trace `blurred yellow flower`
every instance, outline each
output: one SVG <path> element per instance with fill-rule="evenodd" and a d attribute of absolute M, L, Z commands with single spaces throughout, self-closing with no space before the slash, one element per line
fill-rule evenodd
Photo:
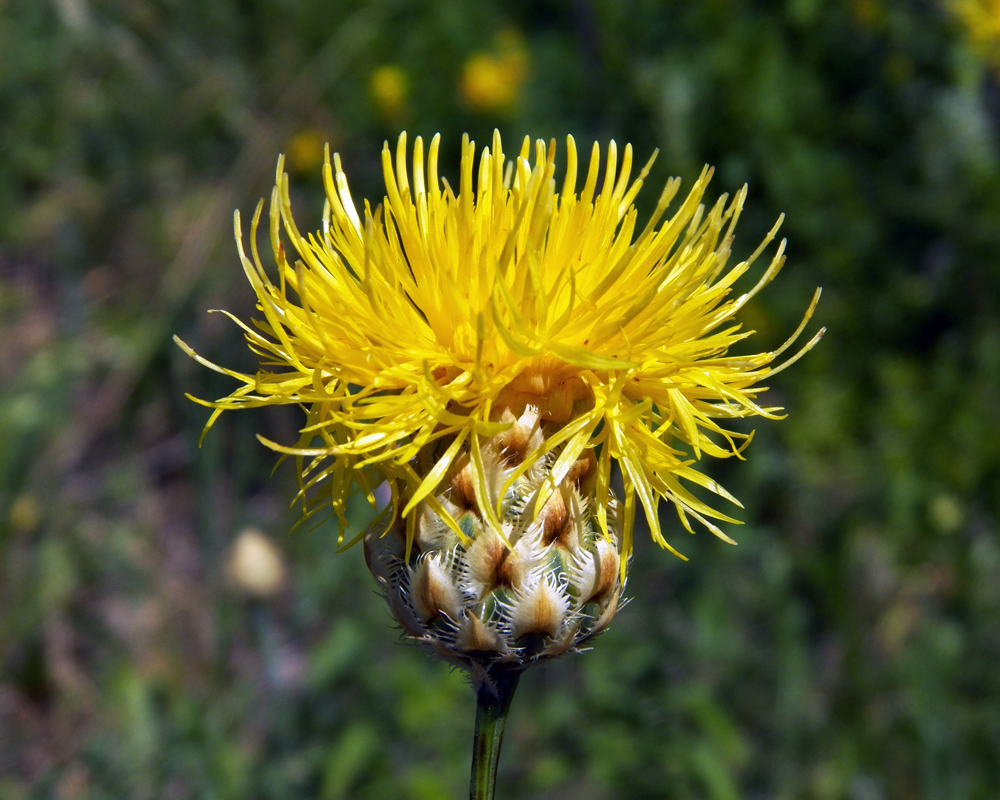
<path fill-rule="evenodd" d="M 507 31 L 498 36 L 496 53 L 481 52 L 473 54 L 464 64 L 460 85 L 460 93 L 465 102 L 473 109 L 480 112 L 495 112 L 509 109 L 517 100 L 528 74 L 526 53 L 520 36 L 512 31 Z"/>
<path fill-rule="evenodd" d="M 405 109 L 409 91 L 409 80 L 403 69 L 396 65 L 387 64 L 378 68 L 372 73 L 369 84 L 369 92 L 375 105 L 381 116 L 390 120 L 398 118 Z"/>
<path fill-rule="evenodd" d="M 381 157 L 388 195 L 377 208 L 356 209 L 338 154 L 325 159 L 324 176 L 327 198 L 321 229 L 304 235 L 293 218 L 282 158 L 271 198 L 269 234 L 278 269 L 275 280 L 266 273 L 256 246 L 263 200 L 254 213 L 247 254 L 239 213 L 234 222 L 240 257 L 263 316 L 250 326 L 234 318 L 262 363 L 257 374 L 242 374 L 210 363 L 177 340 L 194 359 L 242 384 L 229 396 L 214 402 L 197 400 L 214 409 L 206 430 L 223 410 L 282 404 L 300 405 L 308 417 L 295 446 L 262 442 L 297 461 L 307 517 L 331 504 L 344 532 L 347 497 L 358 487 L 375 505 L 374 488 L 386 480 L 392 493 L 389 527 L 402 517 L 408 547 L 417 535 L 417 506 L 429 508 L 459 541 L 470 541 L 444 501 L 471 507 L 503 538 L 497 512 L 510 487 L 541 464 L 546 474 L 531 501 L 536 514 L 545 508 L 554 488 L 578 473 L 583 505 L 608 537 L 612 463 L 621 465 L 625 496 L 614 523 L 622 525 L 622 563 L 628 562 L 636 501 L 644 509 L 654 541 L 670 549 L 656 513 L 661 499 L 670 502 L 688 531 L 693 519 L 730 542 L 712 520 L 735 521 L 691 493 L 691 484 L 735 503 L 736 499 L 694 466 L 702 456 L 738 457 L 752 436 L 723 426 L 725 420 L 756 416 L 778 419 L 780 408 L 758 404 L 763 381 L 794 361 L 820 339 L 821 331 L 796 355 L 774 366 L 801 333 L 815 308 L 818 290 L 795 334 L 779 349 L 752 354 L 730 354 L 729 349 L 749 336 L 734 317 L 777 274 L 785 260 L 783 240 L 753 288 L 734 296 L 733 286 L 773 240 L 781 219 L 749 259 L 728 267 L 735 226 L 747 195 L 746 187 L 707 206 L 702 202 L 712 173 L 707 167 L 671 217 L 665 213 L 680 189 L 680 179 L 669 180 L 648 223 L 639 231 L 633 203 L 653 160 L 631 182 L 632 150 L 610 143 L 602 170 L 600 149 L 595 143 L 581 189 L 575 141 L 568 136 L 565 175 L 556 189 L 556 144 L 525 139 L 515 160 L 507 160 L 498 133 L 477 158 L 474 144 L 464 138 L 458 184 L 438 176 L 439 137 L 415 140 L 411 159 L 403 133 L 393 156 L 387 143 Z M 516 467 L 496 465 L 512 445 L 499 441 L 525 419 Z M 486 441 L 498 442 L 489 456 Z"/>
<path fill-rule="evenodd" d="M 301 130 L 291 137 L 286 146 L 288 168 L 297 174 L 306 174 L 318 169 L 323 162 L 325 142 L 323 135 L 311 127 Z"/>
<path fill-rule="evenodd" d="M 1000 0 L 954 0 L 953 7 L 955 12 L 964 24 L 970 41 L 978 51 L 992 60 L 995 65 L 1000 65 Z"/>
<path fill-rule="evenodd" d="M 873 30 L 881 26 L 885 18 L 885 11 L 882 0 L 851 0 L 850 5 L 851 12 L 854 19 L 859 26 L 867 30 Z"/>
<path fill-rule="evenodd" d="M 959 530 L 965 518 L 965 511 L 960 499 L 953 494 L 945 492 L 932 497 L 928 505 L 928 516 L 933 526 L 940 532 L 944 534 L 952 534 Z"/>
<path fill-rule="evenodd" d="M 20 533 L 30 533 L 36 530 L 41 523 L 43 516 L 43 510 L 37 499 L 30 495 L 20 495 L 11 505 L 9 511 L 9 523 L 13 531 Z"/>

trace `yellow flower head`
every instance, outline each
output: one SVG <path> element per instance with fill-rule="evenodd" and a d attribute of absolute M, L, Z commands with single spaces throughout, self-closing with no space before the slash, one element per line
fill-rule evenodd
<path fill-rule="evenodd" d="M 954 0 L 952 7 L 966 26 L 970 40 L 979 47 L 996 47 L 1000 42 L 1000 0 Z"/>
<path fill-rule="evenodd" d="M 528 73 L 528 62 L 527 53 L 520 36 L 516 31 L 506 30 L 497 37 L 497 53 L 479 52 L 471 55 L 464 64 L 459 88 L 463 100 L 474 110 L 480 112 L 497 112 L 509 109 L 517 102 Z"/>
<path fill-rule="evenodd" d="M 287 143 L 287 165 L 294 174 L 310 173 L 323 163 L 325 150 L 324 138 L 320 132 L 313 128 L 302 129 L 291 137 Z"/>
<path fill-rule="evenodd" d="M 556 188 L 556 144 L 525 140 L 516 159 L 506 159 L 498 132 L 477 159 L 474 145 L 465 137 L 457 187 L 438 174 L 439 137 L 414 143 L 411 161 L 404 132 L 393 155 L 387 144 L 381 156 L 387 191 L 383 204 L 358 213 L 338 156 L 327 153 L 324 174 L 327 200 L 320 230 L 304 235 L 294 222 L 281 158 L 270 206 L 270 238 L 277 265 L 276 281 L 262 267 L 255 239 L 264 201 L 255 212 L 247 256 L 238 212 L 234 224 L 242 262 L 263 318 L 242 326 L 251 349 L 263 359 L 257 375 L 242 374 L 210 364 L 181 343 L 191 356 L 242 384 L 228 398 L 202 403 L 215 409 L 206 430 L 223 410 L 279 404 L 302 405 L 308 417 L 296 445 L 264 444 L 297 459 L 307 517 L 330 504 L 345 529 L 345 501 L 356 486 L 374 503 L 373 488 L 387 480 L 392 490 L 391 517 L 406 516 L 408 538 L 415 534 L 414 507 L 427 502 L 461 538 L 461 531 L 434 496 L 458 456 L 472 460 L 472 492 L 492 519 L 482 443 L 510 427 L 512 419 L 533 407 L 550 433 L 507 477 L 508 486 L 543 459 L 553 477 L 534 500 L 538 510 L 582 456 L 597 462 L 591 502 L 606 533 L 613 460 L 620 464 L 624 484 L 624 556 L 629 554 L 636 497 L 644 508 L 654 540 L 669 550 L 656 514 L 660 500 L 671 502 L 686 530 L 694 519 L 728 541 L 711 519 L 735 522 L 691 493 L 691 484 L 734 502 L 738 501 L 694 466 L 702 456 L 737 457 L 751 436 L 725 428 L 725 420 L 758 415 L 775 419 L 780 409 L 759 405 L 760 382 L 797 359 L 822 333 L 779 367 L 772 366 L 811 318 L 818 292 L 791 340 L 773 352 L 731 356 L 729 349 L 748 335 L 733 318 L 777 273 L 785 258 L 783 241 L 752 290 L 734 297 L 732 286 L 774 238 L 778 224 L 748 260 L 726 267 L 747 188 L 708 207 L 701 203 L 712 172 L 707 167 L 671 217 L 665 213 L 681 187 L 679 179 L 669 180 L 649 221 L 640 231 L 633 203 L 653 160 L 630 182 L 633 150 L 609 145 L 604 166 L 595 143 L 581 188 L 576 145 L 568 136 L 565 174 Z"/>
<path fill-rule="evenodd" d="M 963 24 L 970 44 L 974 51 L 989 62 L 995 70 L 1000 70 L 1000 0 L 953 0 L 951 6 Z"/>
<path fill-rule="evenodd" d="M 392 64 L 387 64 L 381 66 L 372 73 L 369 84 L 369 92 L 380 114 L 387 119 L 392 119 L 400 116 L 405 109 L 409 90 L 409 80 L 405 71 L 399 66 Z"/>

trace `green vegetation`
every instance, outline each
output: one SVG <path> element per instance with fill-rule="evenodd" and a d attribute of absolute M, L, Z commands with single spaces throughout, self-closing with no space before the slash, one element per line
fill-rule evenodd
<path fill-rule="evenodd" d="M 461 798 L 466 790 L 475 700 L 461 678 L 414 648 L 400 647 L 358 549 L 336 554 L 334 526 L 292 532 L 294 477 L 254 436 L 293 443 L 300 418 L 286 408 L 224 415 L 199 450 L 206 412 L 182 396 L 223 397 L 232 383 L 195 365 L 169 341 L 176 332 L 208 358 L 248 371 L 254 366 L 236 327 L 208 307 L 251 316 L 252 302 L 231 238 L 231 214 L 269 194 L 277 153 L 287 152 L 298 204 L 319 220 L 319 142 L 342 153 L 356 197 L 381 198 L 380 143 L 399 132 L 444 135 L 442 165 L 455 164 L 462 132 L 484 145 L 499 126 L 510 151 L 523 134 L 632 142 L 640 162 L 656 146 L 662 151 L 637 205 L 648 215 L 668 174 L 692 180 L 705 162 L 717 166 L 713 193 L 751 188 L 735 251 L 744 256 L 784 211 L 787 270 L 745 316 L 760 349 L 777 346 L 797 323 L 815 285 L 825 287 L 817 318 L 830 332 L 811 354 L 772 382 L 787 421 L 761 425 L 745 461 L 715 465 L 713 474 L 746 504 L 737 549 L 663 519 L 688 564 L 659 551 L 641 534 L 627 593 L 634 598 L 592 652 L 529 671 L 514 702 L 501 765 L 498 796 L 547 799 L 750 798 L 994 798 L 1000 795 L 1000 95 L 999 78 L 943 2 L 785 0 L 462 2 L 307 0 L 5 0 L 0 14 L 0 800 L 159 798 Z M 288 580 L 269 597 L 248 596 L 228 568 L 233 541 L 249 527 L 265 531 L 282 551 Z M 490 63 L 518 91 L 490 93 Z M 369 512 L 359 504 L 353 525 L 363 529 Z"/>

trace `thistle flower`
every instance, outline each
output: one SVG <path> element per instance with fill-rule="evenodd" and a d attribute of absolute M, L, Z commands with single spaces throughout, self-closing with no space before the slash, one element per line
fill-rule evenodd
<path fill-rule="evenodd" d="M 457 191 L 438 171 L 439 136 L 426 149 L 418 136 L 410 157 L 404 132 L 393 155 L 387 144 L 381 153 L 387 193 L 379 207 L 357 210 L 338 156 L 325 153 L 326 201 L 320 231 L 303 235 L 294 220 L 282 159 L 270 203 L 270 240 L 277 266 L 276 281 L 264 270 L 256 244 L 263 200 L 254 213 L 247 256 L 239 213 L 234 218 L 239 253 L 263 318 L 241 326 L 262 367 L 247 375 L 211 364 L 179 342 L 194 359 L 242 384 L 228 397 L 203 404 L 215 409 L 205 431 L 224 410 L 282 404 L 301 405 L 308 416 L 297 444 L 263 443 L 297 461 L 305 519 L 326 508 L 338 517 L 343 545 L 347 497 L 358 489 L 375 505 L 375 487 L 387 482 L 392 501 L 364 538 L 367 560 L 404 630 L 442 655 L 484 677 L 495 663 L 517 668 L 574 649 L 605 627 L 617 608 L 632 549 L 636 503 L 643 507 L 654 542 L 675 553 L 659 522 L 658 506 L 667 500 L 688 532 L 696 523 L 732 543 L 716 522 L 737 522 L 692 492 L 695 486 L 737 505 L 736 499 L 697 468 L 702 457 L 739 457 L 752 435 L 724 427 L 727 420 L 755 416 L 777 419 L 781 409 L 760 404 L 761 382 L 798 359 L 823 333 L 776 367 L 812 316 L 818 291 L 793 336 L 777 350 L 743 356 L 728 351 L 748 335 L 734 317 L 779 271 L 785 259 L 783 240 L 751 290 L 735 296 L 732 287 L 774 239 L 780 219 L 749 259 L 729 267 L 733 233 L 746 197 L 746 188 L 707 207 L 702 201 L 712 173 L 707 167 L 671 217 L 666 211 L 680 190 L 679 178 L 668 181 L 648 222 L 639 230 L 633 203 L 653 160 L 630 183 L 633 150 L 610 143 L 604 165 L 595 143 L 581 188 L 576 144 L 568 136 L 565 174 L 557 191 L 555 143 L 524 141 L 517 159 L 507 161 L 498 132 L 479 156 L 466 136 Z M 620 465 L 624 495 L 615 499 L 610 482 L 615 461 Z"/>
<path fill-rule="evenodd" d="M 681 185 L 669 180 L 649 221 L 638 231 L 634 200 L 653 162 L 651 158 L 631 183 L 632 150 L 610 143 L 603 168 L 596 143 L 580 189 L 576 143 L 568 136 L 565 174 L 556 191 L 556 144 L 525 140 L 516 159 L 507 161 L 497 132 L 477 160 L 474 144 L 464 138 L 458 192 L 438 171 L 439 137 L 415 141 L 411 158 L 402 133 L 394 156 L 386 144 L 381 157 L 387 190 L 383 204 L 357 211 L 339 157 L 325 152 L 326 201 L 320 231 L 303 236 L 293 218 L 283 158 L 271 197 L 269 234 L 278 272 L 275 282 L 261 263 L 256 241 L 264 201 L 253 216 L 248 257 L 238 211 L 234 226 L 241 260 L 263 316 L 250 326 L 233 317 L 262 363 L 257 374 L 242 374 L 211 363 L 177 340 L 193 359 L 240 382 L 233 394 L 214 402 L 206 432 L 222 411 L 271 405 L 299 404 L 308 416 L 297 444 L 263 443 L 297 462 L 305 520 L 326 509 L 338 517 L 344 547 L 347 499 L 360 490 L 375 507 L 375 488 L 386 483 L 392 500 L 363 536 L 366 560 L 399 623 L 410 636 L 470 672 L 479 693 L 471 796 L 492 799 L 503 727 L 519 674 L 531 663 L 577 649 L 608 625 L 618 606 L 632 551 L 636 504 L 642 505 L 654 542 L 676 553 L 660 526 L 657 508 L 667 500 L 688 532 L 695 522 L 732 543 L 716 522 L 737 522 L 691 492 L 693 486 L 737 504 L 736 499 L 696 467 L 702 457 L 739 457 L 752 435 L 724 427 L 727 420 L 756 416 L 777 419 L 781 409 L 758 403 L 764 380 L 791 364 L 819 340 L 822 330 L 793 356 L 775 366 L 812 317 L 819 291 L 790 339 L 775 351 L 733 356 L 729 349 L 748 336 L 734 317 L 781 270 L 784 240 L 751 290 L 734 297 L 733 286 L 775 238 L 781 219 L 749 259 L 729 267 L 730 250 L 747 189 L 707 206 L 702 202 L 712 173 L 707 167 L 671 216 L 665 216 Z M 613 463 L 619 464 L 624 494 L 616 499 L 611 488 Z"/>

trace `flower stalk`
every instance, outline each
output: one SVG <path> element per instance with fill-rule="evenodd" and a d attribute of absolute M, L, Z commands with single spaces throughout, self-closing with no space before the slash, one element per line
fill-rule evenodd
<path fill-rule="evenodd" d="M 470 800 L 494 800 L 500 750 L 511 702 L 522 671 L 508 668 L 495 668 L 477 690 L 477 710 L 475 726 L 470 789 Z"/>

